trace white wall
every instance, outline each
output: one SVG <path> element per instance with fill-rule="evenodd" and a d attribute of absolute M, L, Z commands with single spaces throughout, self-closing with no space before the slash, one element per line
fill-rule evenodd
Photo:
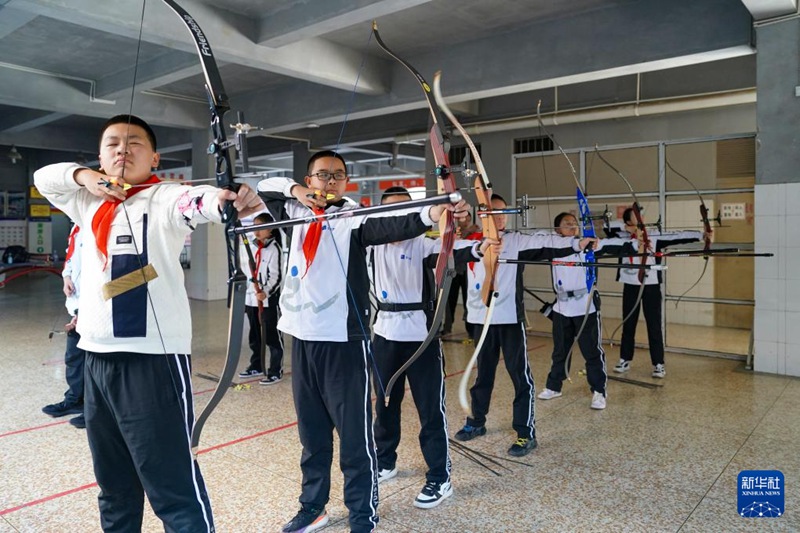
<path fill-rule="evenodd" d="M 794 238 L 792 229 L 800 222 L 800 183 L 755 185 L 755 227 L 757 252 L 774 252 L 775 258 L 756 259 L 755 274 L 756 304 L 754 322 L 754 370 L 764 372 L 800 376 L 800 338 L 795 334 L 800 326 L 800 267 L 800 243 Z"/>

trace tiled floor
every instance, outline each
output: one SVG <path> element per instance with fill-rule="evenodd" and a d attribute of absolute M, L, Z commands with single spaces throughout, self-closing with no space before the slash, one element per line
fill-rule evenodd
<path fill-rule="evenodd" d="M 611 379 L 606 411 L 589 410 L 590 394 L 577 364 L 561 398 L 536 402 L 539 447 L 519 464 L 500 460 L 501 466 L 487 463 L 499 476 L 452 450 L 454 495 L 437 508 L 422 511 L 411 504 L 423 483 L 425 469 L 416 438 L 418 423 L 411 400 L 407 400 L 397 477 L 381 485 L 380 532 L 600 531 L 686 532 L 800 531 L 800 406 L 800 380 L 745 372 L 737 361 L 667 354 L 667 379 L 650 379 L 649 357 L 640 350 L 626 378 L 663 386 L 654 389 Z M 62 361 L 65 336 L 57 334 L 48 340 L 50 329 L 60 330 L 66 320 L 58 278 L 51 276 L 16 281 L 0 291 L 0 410 L 0 532 L 99 532 L 96 488 L 84 432 L 40 413 L 41 406 L 59 400 L 65 388 Z M 273 386 L 230 390 L 204 429 L 199 460 L 211 495 L 218 531 L 277 531 L 298 509 L 300 452 L 291 397 L 291 378 Z M 779 469 L 786 475 L 786 515 L 777 519 L 744 519 L 736 514 L 736 476 L 743 469 Z M 195 371 L 219 373 L 226 340 L 226 315 L 222 303 L 193 302 Z M 467 444 L 472 448 L 504 458 L 513 437 L 510 427 L 511 386 L 505 371 L 500 368 L 486 435 Z M 472 347 L 451 341 L 446 344 L 449 421 L 451 435 L 464 421 L 456 400 L 456 387 Z M 341 474 L 334 465 L 329 532 L 347 531 Z M 536 383 L 542 388 L 549 365 L 550 341 L 532 336 L 528 342 Z M 195 377 L 196 404 L 202 408 L 215 384 Z M 148 509 L 144 531 L 164 530 Z M 609 353 L 611 367 L 618 357 Z"/>

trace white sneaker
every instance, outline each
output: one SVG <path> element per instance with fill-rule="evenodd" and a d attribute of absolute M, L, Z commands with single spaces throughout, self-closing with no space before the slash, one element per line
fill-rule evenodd
<path fill-rule="evenodd" d="M 555 398 L 562 396 L 562 393 L 559 391 L 554 391 L 546 388 L 538 395 L 538 399 L 547 400 Z"/>
<path fill-rule="evenodd" d="M 378 473 L 378 483 L 381 483 L 390 479 L 397 475 L 397 467 L 392 469 L 380 469 Z"/>
<path fill-rule="evenodd" d="M 653 367 L 652 377 L 657 378 L 664 378 L 666 374 L 665 365 L 663 364 L 658 364 Z"/>
<path fill-rule="evenodd" d="M 619 363 L 613 368 L 614 372 L 620 373 L 624 373 L 629 371 L 630 369 L 630 363 L 632 362 L 622 359 L 620 359 Z"/>
<path fill-rule="evenodd" d="M 443 500 L 452 495 L 453 491 L 452 485 L 449 481 L 441 482 L 432 482 L 428 481 L 425 485 L 415 500 L 414 505 L 419 508 L 432 508 L 438 506 Z"/>
<path fill-rule="evenodd" d="M 594 392 L 592 397 L 591 408 L 594 409 L 601 410 L 606 408 L 606 399 L 604 395 L 598 392 Z"/>

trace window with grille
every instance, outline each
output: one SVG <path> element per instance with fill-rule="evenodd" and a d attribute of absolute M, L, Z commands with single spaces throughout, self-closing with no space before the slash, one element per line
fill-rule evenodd
<path fill-rule="evenodd" d="M 552 151 L 555 147 L 551 139 L 546 136 L 539 136 L 537 137 L 533 137 L 514 140 L 514 154 L 532 153 Z"/>
<path fill-rule="evenodd" d="M 451 146 L 448 154 L 450 163 L 452 165 L 458 165 L 462 163 L 466 157 L 469 151 L 469 147 L 465 145 L 459 146 Z M 475 145 L 477 151 L 480 156 L 481 154 L 481 147 L 480 143 Z M 473 159 L 470 153 L 470 160 Z M 474 161 L 471 161 L 471 164 L 474 165 Z"/>

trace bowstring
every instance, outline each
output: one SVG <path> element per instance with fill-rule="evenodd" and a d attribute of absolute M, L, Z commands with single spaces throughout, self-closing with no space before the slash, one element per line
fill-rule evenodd
<path fill-rule="evenodd" d="M 372 363 L 374 370 L 373 374 L 385 399 L 386 391 L 379 373 L 377 363 L 372 348 L 371 335 L 368 333 L 361 316 L 361 312 L 354 294 L 352 287 L 347 278 L 347 271 L 341 254 L 330 222 L 324 224 L 329 232 L 345 282 L 348 297 L 353 307 L 353 313 L 356 317 L 361 332 L 366 342 L 367 353 Z M 373 33 L 370 28 L 369 36 L 365 45 L 364 51 L 353 87 L 349 95 L 349 101 L 346 107 L 345 113 L 334 150 L 338 154 L 342 141 L 346 125 L 355 103 L 358 85 L 366 63 L 367 55 L 367 51 L 371 42 Z M 368 301 L 368 305 L 372 308 L 372 303 Z M 333 174 L 333 167 L 328 170 Z"/>
<path fill-rule="evenodd" d="M 593 282 L 588 289 L 587 302 L 585 307 L 583 320 L 565 357 L 564 369 L 567 380 L 571 383 L 570 371 L 573 351 L 577 345 L 587 323 L 595 295 L 599 295 L 597 287 L 599 273 L 594 266 Z M 537 115 L 540 131 L 550 140 L 561 155 L 566 159 L 578 191 L 588 207 L 588 199 L 585 193 L 585 186 L 581 185 L 577 172 L 569 156 L 551 133 L 545 127 L 541 117 L 541 101 L 537 107 Z M 580 238 L 585 238 L 586 225 L 595 223 L 590 219 L 584 220 L 580 201 L 578 201 L 578 214 L 575 218 L 580 222 Z M 548 211 L 548 216 L 551 217 L 548 188 L 546 177 L 546 166 L 544 162 L 544 155 L 542 155 L 545 192 L 548 199 L 547 205 Z M 553 226 L 555 232 L 551 232 L 551 248 L 553 240 L 555 234 L 560 234 L 557 227 Z M 590 274 L 591 266 L 582 266 L 586 271 L 587 279 Z M 555 265 L 551 265 L 551 274 L 555 272 Z M 592 232 L 596 238 L 596 233 L 592 226 Z M 588 260 L 584 255 L 584 262 Z M 590 211 L 587 215 L 591 215 Z"/>
<path fill-rule="evenodd" d="M 124 200 L 120 204 L 125 215 L 127 226 L 131 234 L 131 240 L 138 263 L 150 308 L 152 312 L 156 328 L 165 358 L 168 357 L 166 347 L 158 319 L 152 296 L 149 290 L 149 283 L 145 274 L 144 266 L 133 227 Z M 142 0 L 142 5 L 133 76 L 125 142 L 125 155 L 127 155 L 133 107 L 135 95 L 135 90 L 142 45 L 143 28 L 146 8 L 146 0 Z M 167 359 L 167 365 L 173 388 L 178 400 L 181 396 L 172 367 Z M 126 166 L 123 165 L 120 179 L 124 180 Z"/>

